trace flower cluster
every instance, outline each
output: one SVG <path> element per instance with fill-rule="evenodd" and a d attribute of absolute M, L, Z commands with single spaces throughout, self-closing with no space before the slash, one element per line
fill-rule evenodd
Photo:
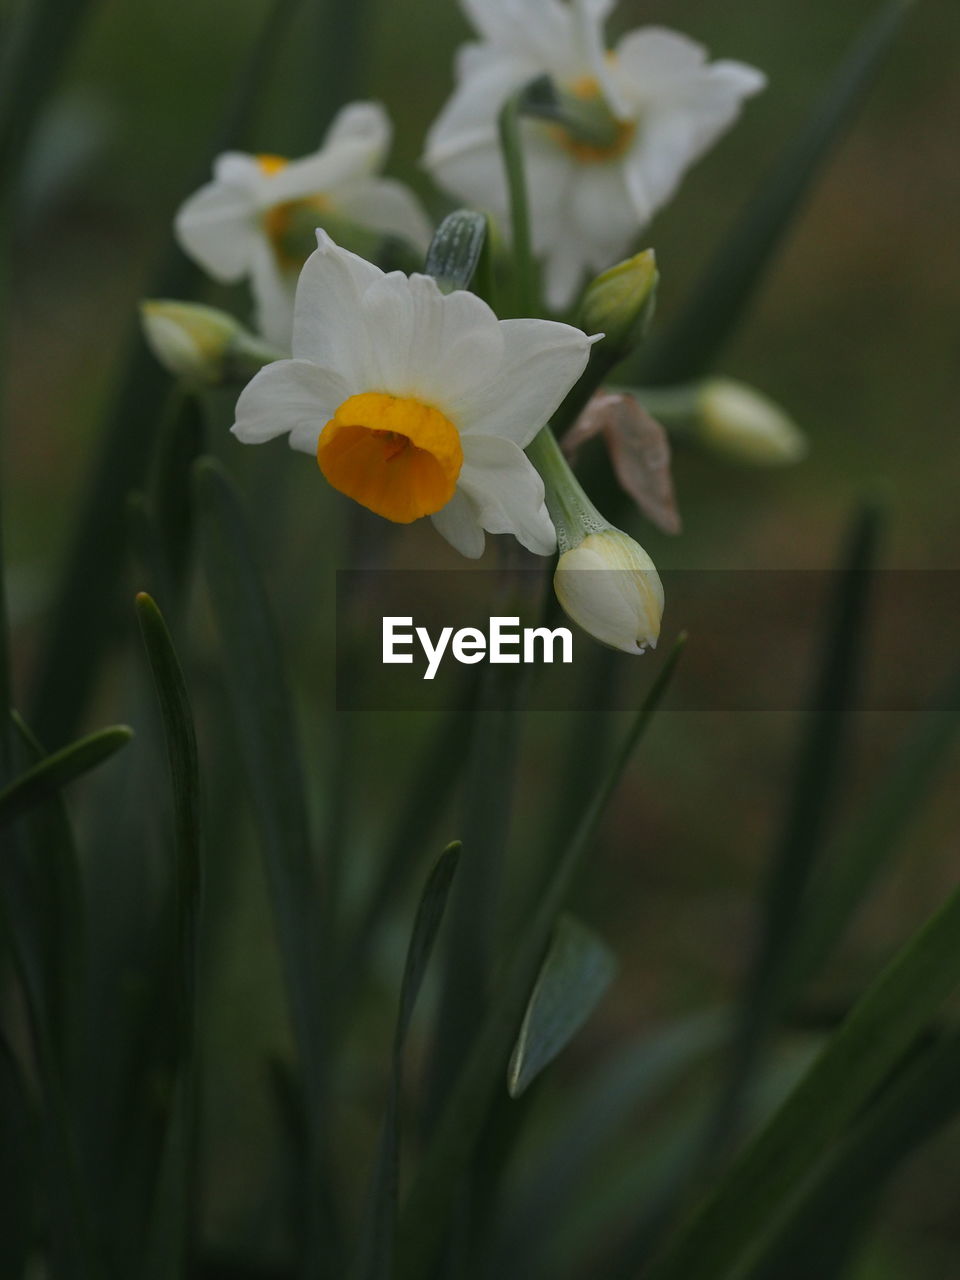
<path fill-rule="evenodd" d="M 451 545 L 468 558 L 482 555 L 486 534 L 511 534 L 536 555 L 561 554 L 554 581 L 562 607 L 601 641 L 633 653 L 657 643 L 664 597 L 656 569 L 642 548 L 603 518 L 584 493 L 552 435 L 551 422 L 569 428 L 603 378 L 642 340 L 652 309 L 657 273 L 650 253 L 623 262 L 649 220 L 674 194 L 685 172 L 735 120 L 743 102 L 765 84 L 761 72 L 737 62 L 710 62 L 701 46 L 673 32 L 651 27 L 630 32 L 608 51 L 602 33 L 612 0 L 461 0 L 480 38 L 459 51 L 454 92 L 427 135 L 423 164 L 438 185 L 497 224 L 499 248 L 541 261 L 546 306 L 555 312 L 575 301 L 588 273 L 603 273 L 580 302 L 580 328 L 538 315 L 500 320 L 486 297 L 429 270 L 437 241 L 420 203 L 408 187 L 382 174 L 392 137 L 389 117 L 378 103 L 355 103 L 341 110 L 317 152 L 297 160 L 232 152 L 218 157 L 211 181 L 185 201 L 174 222 L 180 246 L 218 282 L 247 282 L 253 294 L 255 334 L 221 313 L 180 303 L 145 303 L 144 325 L 153 350 L 177 375 L 197 385 L 242 379 L 233 434 L 246 444 L 286 435 L 294 449 L 311 454 L 332 487 L 388 520 L 405 524 L 427 516 Z M 716 448 L 744 438 L 743 455 L 770 461 L 800 449 L 792 423 L 757 413 L 758 399 L 725 395 L 719 417 L 715 400 L 692 388 L 684 404 Z M 428 248 L 425 273 L 383 270 L 377 261 L 421 263 Z M 510 144 L 502 123 L 512 105 L 522 118 Z M 660 465 L 670 462 L 666 435 L 653 421 Z M 621 420 L 652 422 L 642 390 L 635 391 L 642 410 Z M 630 447 L 617 428 L 606 433 L 621 454 Z M 741 432 L 729 421 L 739 413 L 750 419 Z M 644 490 L 634 464 L 629 490 Z M 769 421 L 777 438 L 764 447 Z"/>

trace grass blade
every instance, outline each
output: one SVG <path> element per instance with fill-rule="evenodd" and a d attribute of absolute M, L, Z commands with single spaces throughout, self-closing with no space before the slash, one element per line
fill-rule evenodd
<path fill-rule="evenodd" d="M 572 916 L 564 913 L 558 920 L 552 941 L 530 997 L 508 1068 L 508 1091 L 513 1098 L 518 1098 L 570 1041 L 591 1015 L 616 974 L 617 962 L 611 951 L 597 935 Z"/>
<path fill-rule="evenodd" d="M 0 791 L 0 827 L 8 824 L 96 767 L 129 742 L 134 733 L 128 726 L 116 725 L 95 732 L 47 756 L 21 774 Z"/>
<path fill-rule="evenodd" d="M 142 487 L 152 448 L 171 393 L 169 377 L 147 349 L 137 327 L 104 428 L 100 446 L 81 504 L 74 533 L 58 585 L 48 635 L 35 677 L 31 721 L 44 741 L 57 744 L 69 738 L 80 721 L 122 610 L 121 573 L 127 542 L 126 504 L 128 492 Z M 210 156 L 234 145 L 246 128 L 258 101 L 262 82 L 288 22 L 304 0 L 275 0 L 216 135 L 206 152 L 195 185 L 208 179 Z M 160 297 L 188 297 L 193 293 L 201 273 L 177 248 L 170 247 L 147 296 Z"/>
<path fill-rule="evenodd" d="M 637 381 L 642 385 L 666 385 L 689 381 L 703 374 L 743 317 L 774 255 L 802 209 L 804 201 L 865 96 L 910 6 L 910 0 L 888 0 L 860 37 L 835 74 L 814 109 L 813 114 L 719 248 L 679 315 L 660 337 L 652 342 L 636 364 Z"/>
<path fill-rule="evenodd" d="M 739 1026 L 710 1144 L 715 1151 L 721 1151 L 738 1129 L 740 1113 L 765 1040 L 783 1007 L 795 948 L 804 920 L 803 899 L 821 848 L 839 783 L 843 752 L 863 658 L 871 569 L 874 565 L 881 524 L 880 512 L 868 506 L 857 516 L 850 534 L 828 624 L 807 725 L 800 748 L 793 788 L 771 864 L 762 915 L 760 940 L 743 989 Z"/>
<path fill-rule="evenodd" d="M 147 1261 L 147 1280 L 176 1280 L 186 1274 L 187 1250 L 193 1232 L 196 1149 L 195 1119 L 197 1106 L 195 1056 L 200 921 L 203 867 L 201 844 L 200 778 L 195 728 L 188 690 L 174 646 L 160 611 L 150 596 L 142 592 L 136 599 L 136 611 L 158 698 L 166 743 L 174 810 L 174 929 L 178 975 L 171 1055 L 175 1075 L 174 1092 L 161 1161 Z"/>
<path fill-rule="evenodd" d="M 748 1280 L 804 1280 L 815 1275 L 820 1280 L 839 1280 L 850 1251 L 867 1224 L 882 1189 L 901 1163 L 960 1110 L 960 1035 L 955 1031 L 923 1049 L 901 1072 L 838 1145 L 782 1220 L 771 1229 L 748 1273 Z"/>
<path fill-rule="evenodd" d="M 804 911 L 804 923 L 796 949 L 787 988 L 793 990 L 815 975 L 844 934 L 846 928 L 895 851 L 911 818 L 917 813 L 939 773 L 960 730 L 960 677 L 954 677 L 938 702 L 917 727 L 915 733 L 899 753 L 886 779 L 876 787 L 866 810 L 835 848 L 824 857 L 822 868 L 812 883 Z"/>
<path fill-rule="evenodd" d="M 370 1199 L 358 1257 L 351 1274 L 354 1280 L 389 1280 L 393 1273 L 400 1157 L 400 1109 L 403 1057 L 412 1015 L 445 910 L 460 854 L 460 842 L 453 842 L 443 853 L 429 875 L 416 913 L 405 964 L 393 1047 L 388 1101 Z"/>
<path fill-rule="evenodd" d="M 905 944 L 855 1006 L 795 1090 L 760 1133 L 738 1155 L 720 1185 L 706 1199 L 648 1271 L 644 1280 L 723 1280 L 735 1273 L 755 1239 L 758 1227 L 782 1211 L 789 1198 L 869 1100 L 960 981 L 960 890 Z"/>
<path fill-rule="evenodd" d="M 418 1280 L 427 1273 L 443 1235 L 448 1210 L 482 1130 L 485 1117 L 503 1075 L 530 992 L 553 929 L 580 864 L 591 845 L 602 814 L 635 747 L 668 688 L 682 648 L 682 637 L 651 687 L 633 725 L 596 792 L 544 892 L 536 914 L 510 958 L 493 1001 L 430 1142 L 400 1221 L 399 1274 L 406 1280 Z"/>
<path fill-rule="evenodd" d="M 221 640 L 223 669 L 256 822 L 273 911 L 295 1041 L 299 1054 L 311 1133 L 311 1157 L 321 1161 L 310 1186 L 323 1178 L 328 1070 L 327 1042 L 330 1004 L 325 973 L 324 906 L 308 821 L 298 738 L 279 640 L 238 494 L 222 468 L 211 459 L 203 459 L 194 467 L 200 555 Z M 313 1248 L 333 1247 L 332 1223 L 310 1222 Z"/>

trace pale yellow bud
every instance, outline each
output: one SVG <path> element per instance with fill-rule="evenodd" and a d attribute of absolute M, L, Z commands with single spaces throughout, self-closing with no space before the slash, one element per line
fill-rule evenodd
<path fill-rule="evenodd" d="M 640 654 L 648 647 L 654 648 L 659 637 L 664 603 L 663 587 L 652 560 L 639 544 L 618 529 L 608 529 L 588 534 L 576 545 L 563 552 L 559 559 L 554 578 L 554 587 L 561 606 L 571 619 L 599 641 L 624 652 Z"/>
<path fill-rule="evenodd" d="M 223 379 L 227 353 L 245 331 L 233 317 L 219 310 L 198 304 L 163 300 L 149 300 L 141 303 L 141 321 L 146 342 L 161 365 L 177 378 L 195 384 L 217 384 Z"/>
<path fill-rule="evenodd" d="M 607 347 L 627 352 L 640 341 L 651 318 L 659 279 L 654 251 L 646 250 L 608 269 L 590 283 L 584 293 L 578 317 L 579 326 L 587 333 L 604 333 Z"/>
<path fill-rule="evenodd" d="M 807 452 L 807 442 L 802 432 L 778 405 L 751 386 L 731 379 L 718 378 L 705 381 L 700 388 L 697 402 L 698 418 L 697 438 L 704 444 L 731 459 L 760 466 L 786 465 L 798 461 Z"/>

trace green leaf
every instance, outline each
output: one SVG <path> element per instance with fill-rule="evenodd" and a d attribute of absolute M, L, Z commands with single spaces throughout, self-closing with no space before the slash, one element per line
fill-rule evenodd
<path fill-rule="evenodd" d="M 688 302 L 665 332 L 651 343 L 636 366 L 636 380 L 642 385 L 667 385 L 693 380 L 704 373 L 740 322 L 780 245 L 803 208 L 805 200 L 839 140 L 864 99 L 910 5 L 910 0 L 890 0 L 869 23 L 816 104 L 813 114 L 712 258 Z"/>
<path fill-rule="evenodd" d="M 22 899 L 15 908 L 24 938 L 24 946 L 34 953 L 29 963 L 42 982 L 46 1021 L 61 1075 L 67 1075 L 82 1029 L 78 1026 L 79 998 L 86 961 L 85 934 L 85 904 L 77 851 L 63 795 L 57 791 L 44 804 L 35 806 L 24 818 L 19 829 L 24 869 L 39 891 L 32 910 Z M 46 756 L 42 746 L 15 711 L 11 718 L 29 761 L 40 761 Z"/>
<path fill-rule="evenodd" d="M 917 813 L 946 762 L 960 727 L 960 677 L 955 676 L 898 754 L 886 778 L 873 789 L 863 813 L 856 817 L 851 828 L 824 857 L 821 869 L 812 882 L 803 913 L 804 921 L 795 951 L 788 986 L 794 990 L 816 973 L 845 933 L 846 928 L 896 850 L 909 822 Z"/>
<path fill-rule="evenodd" d="M 805 921 L 805 894 L 819 856 L 840 783 L 850 715 L 857 693 L 864 652 L 871 569 L 875 564 L 882 520 L 879 510 L 866 506 L 856 517 L 848 539 L 827 626 L 806 727 L 800 748 L 792 789 L 770 865 L 758 945 L 743 990 L 739 1028 L 731 1059 L 727 1085 L 721 1098 L 712 1145 L 720 1151 L 737 1130 L 740 1111 L 765 1040 L 790 995 L 788 985 L 796 947 Z"/>
<path fill-rule="evenodd" d="M 491 666 L 481 674 L 477 703 L 469 724 L 469 750 L 462 787 L 460 829 L 470 856 L 460 875 L 450 908 L 450 926 L 445 936 L 445 951 L 426 1090 L 425 1127 L 429 1131 L 440 1113 L 478 1029 L 478 1011 L 486 1006 L 489 998 L 503 871 L 513 810 L 520 729 L 519 708 L 525 682 L 520 668 Z"/>
<path fill-rule="evenodd" d="M 353 1280 L 389 1280 L 393 1273 L 400 1157 L 400 1109 L 403 1057 L 411 1019 L 446 906 L 460 854 L 460 842 L 453 842 L 442 854 L 427 879 L 416 914 L 405 963 L 392 1053 L 391 1074 L 386 1112 L 370 1197 L 357 1260 L 351 1273 Z"/>
<path fill-rule="evenodd" d="M 636 745 L 669 686 L 685 637 L 681 637 L 650 689 L 632 727 L 596 791 L 544 891 L 538 908 L 509 958 L 490 1006 L 428 1146 L 400 1222 L 399 1274 L 407 1280 L 418 1280 L 428 1273 L 447 1224 L 447 1214 L 482 1131 L 487 1113 L 503 1075 L 529 995 L 574 877 L 591 845 L 602 814 Z"/>
<path fill-rule="evenodd" d="M 175 870 L 174 929 L 179 976 L 170 1056 L 175 1067 L 174 1088 L 160 1162 L 146 1260 L 146 1280 L 176 1280 L 186 1274 L 188 1244 L 192 1236 L 196 1199 L 196 1096 L 195 1050 L 199 961 L 199 937 L 203 871 L 201 840 L 200 773 L 192 708 L 182 669 L 162 615 L 150 595 L 141 592 L 135 600 L 138 619 L 157 694 L 166 743 L 173 801 Z"/>
<path fill-rule="evenodd" d="M 436 230 L 426 257 L 424 273 L 434 278 L 444 293 L 468 289 L 480 262 L 487 238 L 487 220 L 485 216 L 472 210 L 460 209 L 449 214 Z"/>
<path fill-rule="evenodd" d="M 21 1277 L 25 1274 L 27 1257 L 32 1243 L 32 1225 L 37 1187 L 35 1118 L 20 1066 L 0 1026 L 0 1177 L 4 1191 L 0 1199 L 0 1276 Z"/>
<path fill-rule="evenodd" d="M 166 406 L 174 397 L 168 376 L 145 346 L 135 316 L 131 313 L 131 336 L 111 407 L 107 411 L 96 456 L 82 494 L 76 525 L 54 598 L 48 634 L 35 673 L 30 721 L 44 742 L 60 744 L 76 732 L 102 662 L 111 649 L 107 640 L 122 613 L 122 568 L 127 547 L 127 494 L 142 486 Z M 290 18 L 305 0 L 274 0 L 216 134 L 205 148 L 194 186 L 208 180 L 210 156 L 229 149 L 246 132 L 267 72 Z M 201 279 L 200 270 L 171 244 L 146 295 L 154 297 L 190 297 Z"/>
<path fill-rule="evenodd" d="M 8 824 L 102 763 L 130 741 L 134 733 L 128 726 L 118 725 L 99 730 L 45 757 L 0 791 L 0 827 Z"/>
<path fill-rule="evenodd" d="M 560 1053 L 590 1016 L 616 974 L 617 962 L 611 951 L 597 935 L 571 915 L 565 914 L 558 919 L 553 939 L 530 998 L 508 1068 L 508 1091 L 513 1098 L 519 1097 L 546 1066 Z"/>
<path fill-rule="evenodd" d="M 202 458 L 194 469 L 200 556 L 221 641 L 221 661 L 257 827 L 276 930 L 294 1036 L 299 1055 L 309 1123 L 311 1158 L 327 1166 L 324 1153 L 329 1061 L 327 1047 L 331 1009 L 323 928 L 326 913 L 309 828 L 298 736 L 279 639 L 239 496 L 219 463 Z M 332 1222 L 309 1221 L 312 1244 L 320 1250 L 333 1246 Z M 310 1205 L 318 1209 L 319 1188 Z M 319 1168 L 311 1187 L 324 1177 Z"/>
<path fill-rule="evenodd" d="M 171 592 L 178 597 L 182 589 L 188 568 L 193 538 L 193 506 L 191 490 L 191 470 L 203 446 L 204 424 L 202 407 L 196 395 L 181 392 L 172 405 L 170 414 L 161 424 L 150 479 L 150 506 L 164 560 L 165 576 Z"/>
<path fill-rule="evenodd" d="M 602 1161 L 632 1129 L 634 1117 L 644 1109 L 657 1107 L 651 1117 L 665 1110 L 664 1096 L 684 1079 L 688 1072 L 729 1041 L 731 1020 L 729 1009 L 712 1009 L 679 1019 L 660 1030 L 637 1038 L 593 1071 L 572 1095 L 559 1098 L 558 1114 L 541 1148 L 535 1152 L 529 1177 L 504 1206 L 505 1224 L 502 1233 L 502 1256 L 511 1258 L 518 1274 L 535 1274 L 535 1260 L 543 1257 L 543 1245 L 557 1220 L 583 1209 L 590 1188 L 596 1188 Z M 697 1149 L 694 1139 L 702 1133 L 703 1100 L 698 1099 L 694 1123 L 690 1125 L 689 1141 L 684 1142 L 685 1155 Z M 586 1251 L 591 1251 L 597 1235 L 587 1233 Z"/>
<path fill-rule="evenodd" d="M 954 1031 L 924 1047 L 881 1094 L 834 1149 L 785 1214 L 765 1231 L 746 1280 L 840 1280 L 851 1250 L 866 1227 L 887 1181 L 916 1149 L 955 1117 L 960 1107 L 960 1035 Z"/>
<path fill-rule="evenodd" d="M 414 762 L 414 772 L 405 789 L 403 806 L 397 816 L 389 822 L 382 851 L 372 863 L 377 868 L 375 881 L 346 954 L 337 983 L 341 1007 L 346 1007 L 366 966 L 366 958 L 380 924 L 391 905 L 397 902 L 420 854 L 420 841 L 430 838 L 441 818 L 462 769 L 470 737 L 463 726 L 471 721 L 476 700 L 476 682 L 470 677 L 464 683 L 462 696 L 444 716 L 430 745 Z"/>
<path fill-rule="evenodd" d="M 761 1225 L 774 1219 L 833 1143 L 848 1127 L 948 997 L 960 984 L 960 890 L 907 942 L 855 1006 L 795 1090 L 768 1123 L 739 1154 L 720 1183 L 670 1241 L 665 1251 L 645 1274 L 645 1280 L 724 1280 L 738 1271 Z"/>

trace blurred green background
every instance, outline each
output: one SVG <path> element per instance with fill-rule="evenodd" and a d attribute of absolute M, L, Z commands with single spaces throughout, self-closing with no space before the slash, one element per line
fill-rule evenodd
<path fill-rule="evenodd" d="M 760 387 L 788 408 L 812 439 L 809 460 L 784 472 L 749 471 L 686 452 L 675 466 L 685 534 L 672 541 L 639 524 L 636 531 L 658 565 L 703 568 L 821 568 L 830 565 L 850 506 L 871 485 L 886 493 L 892 514 L 887 564 L 906 569 L 960 569 L 960 326 L 959 6 L 952 0 L 925 0 L 912 15 L 862 113 L 836 155 L 720 368 Z M 136 306 L 171 247 L 170 217 L 209 168 L 211 138 L 266 8 L 252 0 L 101 0 L 33 149 L 21 212 L 13 297 L 9 432 L 4 463 L 5 527 L 18 685 L 29 682 L 54 581 L 122 354 L 135 336 Z M 621 954 L 623 973 L 600 1013 L 560 1067 L 560 1074 L 661 1016 L 730 995 L 747 953 L 759 870 L 780 805 L 799 717 L 785 712 L 675 712 L 665 714 L 611 816 L 582 908 Z M 661 313 L 672 314 L 720 236 L 802 123 L 818 91 L 875 6 L 862 2 L 625 3 L 613 26 L 664 23 L 702 40 L 716 56 L 739 58 L 765 69 L 771 83 L 648 231 L 662 268 Z M 317 144 L 337 95 L 382 99 L 397 123 L 390 171 L 409 180 L 436 211 L 442 207 L 416 162 L 423 134 L 450 90 L 452 52 L 468 31 L 452 0 L 366 0 L 355 10 L 363 32 L 358 63 L 329 83 L 322 22 L 307 3 L 278 52 L 248 149 L 296 154 Z M 265 1045 L 284 1040 L 275 962 L 255 856 L 240 846 L 236 866 L 214 873 L 223 893 L 224 957 L 211 983 L 211 1025 L 224 1062 L 211 1095 L 213 1233 L 235 1236 L 257 1193 L 253 1166 L 272 1157 L 260 1074 Z M 263 555 L 301 690 L 305 737 L 317 745 L 311 643 L 329 608 L 328 565 L 342 507 L 304 460 L 279 448 L 245 451 L 222 432 L 209 441 L 257 504 Z M 824 982 L 823 1000 L 843 1003 L 957 877 L 956 788 L 947 777 L 900 861 Z M 954 1129 L 910 1165 L 886 1199 L 879 1240 L 863 1274 L 941 1279 L 960 1274 L 960 1134 Z M 371 794 L 352 826 L 357 860 L 404 786 L 398 754 L 423 728 L 417 717 L 356 715 L 351 727 L 371 760 Z M 557 768 L 554 716 L 531 714 L 525 741 L 515 851 L 550 799 Z M 856 762 L 843 807 L 867 795 L 908 718 L 874 710 L 858 719 Z M 427 529 L 393 529 L 377 550 L 390 564 L 456 568 L 456 556 Z M 131 716 L 120 659 L 100 697 L 114 717 Z M 393 996 L 395 953 L 387 946 L 380 961 L 385 1000 Z M 381 1083 L 361 1073 L 355 1086 L 361 1104 Z M 907 662 L 911 632 L 924 620 L 903 618 Z M 245 307 L 243 293 L 210 294 Z"/>

